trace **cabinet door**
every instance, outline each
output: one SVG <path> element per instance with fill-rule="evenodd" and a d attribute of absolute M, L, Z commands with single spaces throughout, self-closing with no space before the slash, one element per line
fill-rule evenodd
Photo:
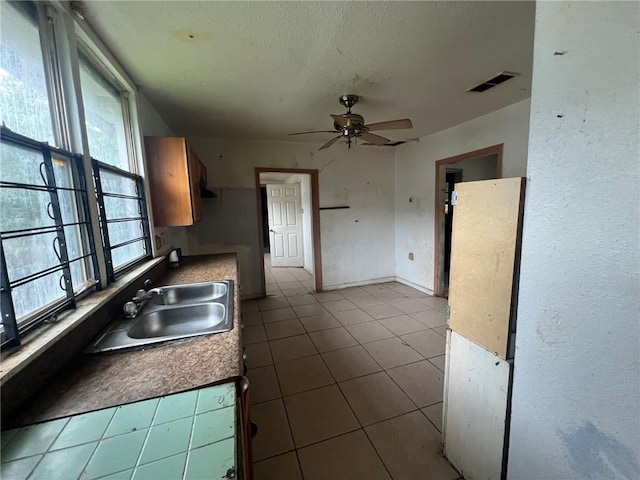
<path fill-rule="evenodd" d="M 190 195 L 193 223 L 200 221 L 202 216 L 202 204 L 200 192 L 200 188 L 201 162 L 195 154 L 194 152 L 189 149 L 188 152 L 188 159 Z"/>
<path fill-rule="evenodd" d="M 185 226 L 192 225 L 201 219 L 201 204 L 199 182 L 199 161 L 195 155 L 191 153 L 184 138 L 178 137 L 145 137 L 145 148 L 147 160 L 148 178 L 150 186 L 151 202 L 155 226 Z"/>

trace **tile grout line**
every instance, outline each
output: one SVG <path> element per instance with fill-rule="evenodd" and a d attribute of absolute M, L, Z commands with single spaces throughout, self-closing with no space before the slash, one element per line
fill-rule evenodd
<path fill-rule="evenodd" d="M 413 412 L 418 411 L 439 431 L 433 423 L 422 410 L 423 409 L 441 402 L 436 402 L 424 407 L 418 407 L 416 403 L 411 398 L 393 378 L 390 374 L 388 370 L 425 361 L 429 361 L 430 364 L 437 368 L 429 359 L 437 357 L 441 355 L 435 355 L 431 357 L 426 357 L 419 352 L 407 342 L 402 337 L 391 330 L 383 324 L 382 324 L 384 328 L 390 331 L 393 335 L 399 339 L 401 343 L 417 353 L 422 358 L 414 362 L 410 362 L 405 364 L 387 368 L 383 367 L 368 351 L 364 346 L 367 344 L 376 342 L 380 340 L 375 340 L 371 342 L 361 343 L 355 336 L 356 345 L 349 346 L 323 352 L 318 351 L 312 355 L 306 355 L 300 358 L 307 358 L 315 355 L 319 355 L 323 363 L 329 372 L 335 383 L 330 385 L 337 385 L 340 392 L 343 398 L 346 402 L 361 428 L 338 435 L 316 442 L 310 444 L 299 448 L 295 446 L 295 440 L 293 452 L 295 452 L 298 463 L 298 468 L 300 469 L 300 473 L 303 474 L 298 453 L 301 448 L 305 448 L 309 446 L 336 438 L 340 436 L 348 434 L 358 430 L 362 430 L 370 443 L 373 447 L 381 462 L 387 472 L 391 478 L 391 474 L 375 446 L 369 437 L 364 426 L 362 424 L 353 410 L 340 387 L 340 383 L 336 379 L 334 375 L 329 368 L 324 357 L 324 354 L 328 354 L 335 351 L 343 350 L 357 346 L 361 347 L 367 354 L 367 355 L 373 359 L 376 365 L 378 365 L 387 376 L 391 378 L 392 382 L 398 386 L 398 387 L 416 408 L 415 410 L 401 414 L 367 425 L 367 427 L 375 425 Z M 266 342 L 270 351 L 274 369 L 278 382 L 279 389 L 282 396 L 280 398 L 285 406 L 285 413 L 287 416 L 287 421 L 289 428 L 289 432 L 293 438 L 285 402 L 284 403 L 284 398 L 303 393 L 307 393 L 314 390 L 327 387 L 326 385 L 288 395 L 287 396 L 283 395 L 276 366 L 278 364 L 285 363 L 289 361 L 298 360 L 297 358 L 291 359 L 284 362 L 276 362 L 272 352 L 271 344 L 272 340 L 267 338 Z M 431 327 L 424 324 L 407 313 L 403 312 L 399 315 L 379 319 L 373 318 L 372 321 L 377 321 L 379 322 L 388 318 L 395 318 L 402 315 L 406 315 L 422 324 L 426 328 L 423 330 L 419 330 L 418 332 L 423 331 L 428 331 L 432 330 L 437 334 L 441 336 L 440 333 L 435 331 L 435 327 Z M 317 349 L 315 343 L 309 334 L 319 331 L 334 329 L 339 327 L 332 327 L 328 329 L 323 329 L 312 332 L 308 331 L 303 323 L 303 327 L 307 335 Z M 297 295 L 287 295 L 280 291 L 285 301 L 289 303 L 289 307 L 293 309 L 294 306 L 290 304 L 288 299 Z M 353 336 L 342 322 L 335 317 L 334 313 L 327 310 L 329 315 L 333 316 L 348 333 Z M 291 452 L 291 450 L 262 459 L 261 461 Z M 417 299 L 411 297 L 407 297 L 400 301 L 417 301 Z M 434 310 L 440 311 L 439 310 L 425 304 L 426 310 L 423 311 Z M 345 380 L 345 382 L 356 378 L 361 378 L 370 374 L 364 374 L 366 375 L 361 375 Z M 383 305 L 388 305 L 394 308 L 393 305 L 386 300 L 383 300 Z M 295 310 L 294 311 L 297 320 L 301 323 L 301 318 Z M 356 308 L 350 310 L 358 309 L 368 313 L 361 307 L 356 304 Z M 291 335 L 281 338 L 290 338 L 296 336 L 301 336 L 302 334 L 297 335 Z M 348 326 L 360 324 L 369 322 L 360 322 L 355 324 L 351 324 Z M 393 292 L 395 292 L 392 288 L 384 287 Z M 346 300 L 351 301 L 349 298 L 343 296 Z M 408 332 L 406 335 L 417 332 Z M 310 291 L 308 292 L 312 295 L 315 293 Z M 273 324 L 278 322 L 269 322 Z M 276 341 L 281 339 L 272 339 Z M 319 303 L 324 306 L 322 302 Z M 379 373 L 378 371 L 373 373 Z M 404 294 L 398 293 L 402 295 Z"/>
<path fill-rule="evenodd" d="M 363 343 L 358 342 L 356 338 L 357 345 L 353 345 L 323 352 L 319 351 L 310 355 L 305 355 L 301 357 L 292 358 L 283 362 L 276 362 L 273 357 L 271 345 L 272 340 L 267 339 L 265 342 L 256 342 L 259 343 L 266 343 L 268 344 L 273 363 L 271 364 L 253 367 L 252 369 L 263 368 L 272 365 L 276 371 L 276 365 L 302 359 L 311 357 L 316 355 L 320 355 L 323 361 L 328 368 L 324 359 L 323 355 L 337 351 L 345 350 L 353 347 L 358 346 L 362 347 L 365 351 L 379 367 L 393 379 L 388 373 L 388 370 L 405 366 L 425 361 L 427 361 L 441 372 L 444 373 L 429 361 L 430 358 L 434 358 L 442 355 L 436 355 L 432 357 L 426 357 L 416 350 L 397 334 L 394 334 L 403 344 L 410 348 L 421 357 L 419 360 L 413 361 L 399 365 L 391 367 L 386 368 L 383 366 L 366 350 L 365 345 L 381 341 L 387 339 L 376 340 L 371 342 Z M 313 342 L 313 339 L 309 335 L 310 331 L 305 334 L 297 334 L 273 340 L 281 340 L 285 338 L 289 338 L 306 335 L 309 336 L 311 341 Z M 342 381 L 347 381 L 356 378 L 360 378 L 364 376 L 371 375 L 369 374 L 363 374 Z M 296 392 L 296 394 L 311 391 L 321 387 L 316 387 L 308 390 L 304 390 L 300 392 Z M 341 327 L 335 327 L 330 329 L 320 330 L 323 331 L 330 330 Z M 254 403 L 256 404 L 263 403 L 270 400 L 264 400 L 266 401 Z M 431 328 L 427 327 L 426 330 L 421 331 L 433 330 Z M 405 394 L 407 393 L 398 385 Z M 284 398 L 285 396 L 284 394 L 279 398 Z M 317 347 L 314 342 L 314 346 L 317 350 Z M 371 323 L 369 322 L 361 322 L 364 323 Z M 332 377 L 335 379 L 332 373 Z M 335 383 L 338 383 L 337 379 Z M 390 339 L 394 337 L 389 337 Z M 285 395 L 290 396 L 292 395 Z"/>
<path fill-rule="evenodd" d="M 195 428 L 195 425 L 198 408 L 199 402 L 200 402 L 201 390 L 198 390 L 192 418 L 191 421 L 191 428 L 189 434 L 189 439 L 184 463 L 183 468 L 182 480 L 184 480 L 186 476 L 187 467 L 190 456 L 191 449 L 193 442 L 193 436 Z"/>
<path fill-rule="evenodd" d="M 193 445 L 193 432 L 195 431 L 196 419 L 198 415 L 198 406 L 200 403 L 200 396 L 203 390 L 198 390 L 198 395 L 196 398 L 196 403 L 193 409 L 193 416 L 191 419 L 191 429 L 189 432 L 189 442 L 187 446 L 187 453 L 184 458 L 184 466 L 182 469 L 182 480 L 186 479 L 187 471 L 187 466 L 189 463 L 189 459 L 191 452 L 191 448 Z"/>
<path fill-rule="evenodd" d="M 381 454 L 376 447 L 375 443 L 373 442 L 366 429 L 363 426 L 363 432 L 373 449 L 376 454 L 380 460 L 384 468 L 387 472 L 389 476 L 389 478 L 393 480 L 393 476 L 389 468 L 384 461 Z M 412 412 L 408 412 L 406 413 L 410 413 Z"/>
<path fill-rule="evenodd" d="M 442 433 L 441 431 L 429 417 L 424 413 L 423 409 L 420 409 L 421 413 L 426 417 L 427 421 L 429 421 L 438 432 L 442 435 Z M 426 408 L 428 407 L 423 407 Z"/>
<path fill-rule="evenodd" d="M 424 361 L 426 361 L 433 365 L 439 372 L 440 370 L 428 360 L 433 357 L 426 357 L 419 352 L 406 342 L 400 336 L 396 335 L 400 340 L 410 348 L 411 348 L 419 354 L 423 359 L 403 365 L 401 365 L 394 367 L 390 367 L 389 369 L 395 368 L 399 368 L 404 366 L 418 363 Z M 423 407 L 419 407 L 417 404 L 402 387 L 385 368 L 384 370 L 391 379 L 398 387 L 421 412 L 421 408 L 426 408 L 431 405 Z M 441 372 L 443 376 L 445 372 Z M 426 418 L 430 421 L 428 417 Z M 434 403 L 440 403 L 436 402 Z"/>
<path fill-rule="evenodd" d="M 142 457 L 144 451 L 149 439 L 152 427 L 154 426 L 154 421 L 157 415 L 159 406 L 161 401 L 162 397 L 158 399 L 157 404 L 156 404 L 152 418 L 148 428 L 141 448 L 133 468 L 133 474 L 137 470 L 140 465 L 140 461 Z"/>
<path fill-rule="evenodd" d="M 281 383 L 279 377 L 278 372 L 274 362 L 273 366 L 275 377 L 278 384 L 278 388 L 281 396 L 275 400 L 279 400 L 282 404 L 284 410 L 290 437 L 294 451 L 295 451 L 296 447 L 295 441 L 291 427 L 291 423 L 289 418 L 289 414 L 286 405 L 282 391 Z M 298 466 L 301 470 L 299 463 L 299 459 L 298 458 Z M 286 451 L 282 453 L 287 453 Z"/>
<path fill-rule="evenodd" d="M 79 478 L 84 474 L 89 464 L 94 457 L 97 450 L 101 442 L 104 438 L 105 433 L 107 432 L 109 428 L 112 424 L 117 413 L 120 407 L 120 406 L 114 408 L 113 414 L 107 425 L 97 441 L 95 446 L 89 458 L 80 473 Z"/>
<path fill-rule="evenodd" d="M 289 360 L 286 362 L 281 362 L 280 364 L 303 359 L 309 358 L 316 355 L 320 356 L 332 377 L 335 384 L 344 383 L 356 379 L 361 378 L 383 372 L 387 374 L 391 379 L 401 390 L 411 400 L 407 393 L 397 383 L 389 373 L 388 370 L 402 367 L 426 361 L 429 359 L 424 358 L 404 364 L 392 367 L 388 369 L 381 366 L 369 353 L 365 351 L 380 368 L 380 371 L 358 375 L 342 380 L 336 380 L 334 375 L 328 367 L 325 360 L 322 356 L 325 353 L 332 353 L 332 352 L 344 350 L 358 346 L 362 347 L 362 345 L 353 345 L 355 346 L 345 347 L 338 350 L 334 350 L 327 352 L 310 355 Z M 253 403 L 252 405 L 257 405 L 281 398 L 289 397 L 303 393 L 307 393 L 330 385 L 325 385 L 303 390 L 287 395 L 282 394 L 279 378 L 278 376 L 278 382 L 281 394 L 280 397 L 275 398 Z M 248 370 L 255 370 L 272 366 L 277 377 L 277 371 L 276 364 L 271 364 L 267 365 L 257 366 Z M 428 407 L 441 402 L 435 402 L 423 407 L 420 407 L 412 401 L 417 409 Z"/>
<path fill-rule="evenodd" d="M 42 457 L 39 459 L 31 470 L 26 478 L 28 479 L 33 474 L 44 459 L 46 455 L 50 453 L 51 448 L 57 439 L 58 439 L 62 432 L 67 426 L 70 421 L 70 418 L 68 418 L 64 425 L 60 430 L 51 443 L 43 453 L 41 453 Z M 36 455 L 31 455 L 31 456 L 20 458 L 22 459 L 15 459 L 12 461 L 27 459 Z M 8 447 L 9 443 L 15 439 L 15 435 L 5 446 L 5 448 Z M 83 467 L 83 471 L 86 466 Z M 25 426 L 21 428 L 26 428 Z"/>
<path fill-rule="evenodd" d="M 330 377 L 333 379 L 334 383 L 316 388 L 325 388 L 334 385 L 337 387 L 343 400 L 346 404 L 360 427 L 359 430 L 363 430 L 362 424 L 353 410 L 353 409 L 344 395 L 335 377 L 329 368 L 324 358 L 319 350 L 316 354 L 317 354 L 325 368 L 329 373 Z M 305 448 L 311 445 L 307 445 L 300 447 L 297 446 L 291 427 L 289 419 L 289 415 L 286 403 L 284 393 L 282 397 L 282 402 L 285 408 L 285 413 L 287 417 L 287 421 L 292 440 L 297 461 L 301 476 L 304 478 L 304 475 L 298 453 L 301 448 Z M 275 362 L 274 359 L 274 371 L 276 372 L 276 376 L 278 380 L 279 385 L 281 394 L 282 394 L 282 389 L 280 385 L 280 381 Z M 309 334 L 309 332 L 305 333 L 310 339 L 316 349 L 318 348 L 312 338 Z M 294 311 L 300 323 L 300 317 L 297 316 L 297 312 Z M 328 439 L 320 440 L 323 441 L 328 440 L 335 437 L 331 437 Z M 297 393 L 292 395 L 294 395 L 305 392 L 295 392 Z M 311 391 L 316 389 L 310 389 L 306 392 Z M 351 433 L 350 431 L 345 433 Z M 271 345 L 268 346 L 271 348 Z M 304 324 L 303 327 L 304 329 Z M 357 338 L 356 341 L 357 343 Z M 307 357 L 302 357 L 305 358 Z M 356 431 L 358 430 L 353 430 Z M 320 442 L 315 442 L 318 443 Z M 386 465 L 385 468 L 386 470 Z"/>
<path fill-rule="evenodd" d="M 260 462 L 282 455 L 312 446 L 324 442 L 337 438 L 341 436 L 361 430 L 366 432 L 366 428 L 374 426 L 412 413 L 418 412 L 423 415 L 420 408 L 416 408 L 407 412 L 390 417 L 385 419 L 374 422 L 363 427 L 356 415 L 356 419 L 361 427 L 353 429 L 343 433 L 310 443 L 298 448 L 294 443 L 294 448 L 287 450 L 283 452 L 274 454 L 253 462 L 255 463 Z M 350 409 L 352 407 L 349 405 Z"/>

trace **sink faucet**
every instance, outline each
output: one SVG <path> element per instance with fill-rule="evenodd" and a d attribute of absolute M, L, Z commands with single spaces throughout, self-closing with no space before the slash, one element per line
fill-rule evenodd
<path fill-rule="evenodd" d="M 160 288 L 154 288 L 149 290 L 141 289 L 138 290 L 132 300 L 126 303 L 123 308 L 126 318 L 132 319 L 136 317 L 140 311 L 142 311 L 148 300 L 154 296 L 160 296 L 164 295 L 164 291 Z M 145 282 L 145 288 L 149 287 L 150 283 L 147 279 Z"/>
<path fill-rule="evenodd" d="M 160 296 L 164 295 L 164 291 L 160 288 L 154 288 L 147 291 L 140 289 L 136 294 L 133 300 L 137 303 L 141 303 L 145 302 L 155 295 Z"/>

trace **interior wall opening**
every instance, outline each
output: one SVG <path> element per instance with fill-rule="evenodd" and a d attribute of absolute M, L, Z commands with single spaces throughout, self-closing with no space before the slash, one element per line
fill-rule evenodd
<path fill-rule="evenodd" d="M 269 232 L 269 228 L 267 206 L 267 191 L 266 186 L 260 186 L 261 203 L 262 229 L 263 241 L 262 243 L 265 254 L 270 253 Z"/>
<path fill-rule="evenodd" d="M 322 276 L 319 237 L 319 217 L 317 183 L 317 170 L 287 169 L 256 169 L 256 184 L 260 212 L 259 216 L 260 250 L 263 296 L 276 295 L 286 290 L 288 294 L 303 294 L 309 292 L 322 291 Z"/>
<path fill-rule="evenodd" d="M 438 161 L 435 166 L 436 170 L 435 230 L 434 295 L 448 297 L 451 254 L 453 218 L 455 214 L 455 206 L 453 200 L 456 183 L 502 178 L 502 160 L 503 144 L 481 149 Z"/>

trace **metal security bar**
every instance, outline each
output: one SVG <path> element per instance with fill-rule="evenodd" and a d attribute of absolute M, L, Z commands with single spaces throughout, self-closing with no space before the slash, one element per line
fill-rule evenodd
<path fill-rule="evenodd" d="M 114 282 L 117 277 L 131 268 L 142 260 L 150 257 L 152 253 L 151 238 L 148 217 L 147 203 L 144 193 L 143 177 L 93 159 L 92 163 L 104 252 L 107 271 L 107 278 L 109 283 Z M 127 232 L 116 240 L 111 232 L 116 224 L 136 224 L 136 230 Z M 116 179 L 124 180 L 123 188 L 114 187 L 106 188 L 104 183 L 106 175 Z M 129 255 L 125 249 L 127 246 L 135 247 L 137 243 L 141 248 L 138 255 L 134 247 Z M 129 191 L 125 191 L 127 186 L 132 187 Z M 119 258 L 116 260 L 116 252 Z"/>
<path fill-rule="evenodd" d="M 13 168 L 13 175 L 36 180 L 26 181 L 8 181 L 4 172 L 0 180 L 0 188 L 4 191 L 1 200 L 11 198 L 11 192 L 17 192 L 12 199 L 28 199 L 30 195 L 34 195 L 41 200 L 45 198 L 34 192 L 46 192 L 49 198 L 45 209 L 47 222 L 52 220 L 52 225 L 32 225 L 27 228 L 5 228 L 7 221 L 3 221 L 0 230 L 0 295 L 2 314 L 2 347 L 19 345 L 21 336 L 65 309 L 75 308 L 75 299 L 77 295 L 93 287 L 101 288 L 97 275 L 98 267 L 88 208 L 88 192 L 84 178 L 82 156 L 58 149 L 15 133 L 4 127 L 0 128 L 0 143 L 10 148 L 4 152 L 11 154 L 0 159 L 0 167 L 8 171 Z M 43 262 L 42 266 L 26 274 L 16 274 L 21 269 L 8 262 L 7 255 L 9 243 L 15 246 L 15 242 L 28 243 L 28 237 L 53 238 L 51 244 L 38 245 L 37 251 L 53 252 L 53 264 Z M 58 285 L 61 293 L 58 297 L 47 292 L 53 299 L 42 304 L 36 303 L 26 311 L 22 306 L 22 314 L 17 318 L 15 305 L 17 288 L 58 273 L 60 274 Z M 26 172 L 6 163 L 19 158 L 21 154 L 28 155 L 26 164 L 41 158 L 39 166 L 25 165 Z M 65 229 L 73 229 L 78 253 L 71 258 Z M 64 221 L 60 198 L 61 194 L 67 197 L 67 216 L 72 215 L 76 221 Z M 74 287 L 71 268 L 79 268 L 82 273 L 83 284 Z M 57 185 L 54 163 L 62 174 L 68 174 L 67 186 Z M 28 212 L 34 205 L 26 203 L 18 205 L 18 209 Z M 24 249 L 28 252 L 33 251 L 33 246 L 28 246 Z M 9 213 L 3 207 L 3 216 Z"/>

